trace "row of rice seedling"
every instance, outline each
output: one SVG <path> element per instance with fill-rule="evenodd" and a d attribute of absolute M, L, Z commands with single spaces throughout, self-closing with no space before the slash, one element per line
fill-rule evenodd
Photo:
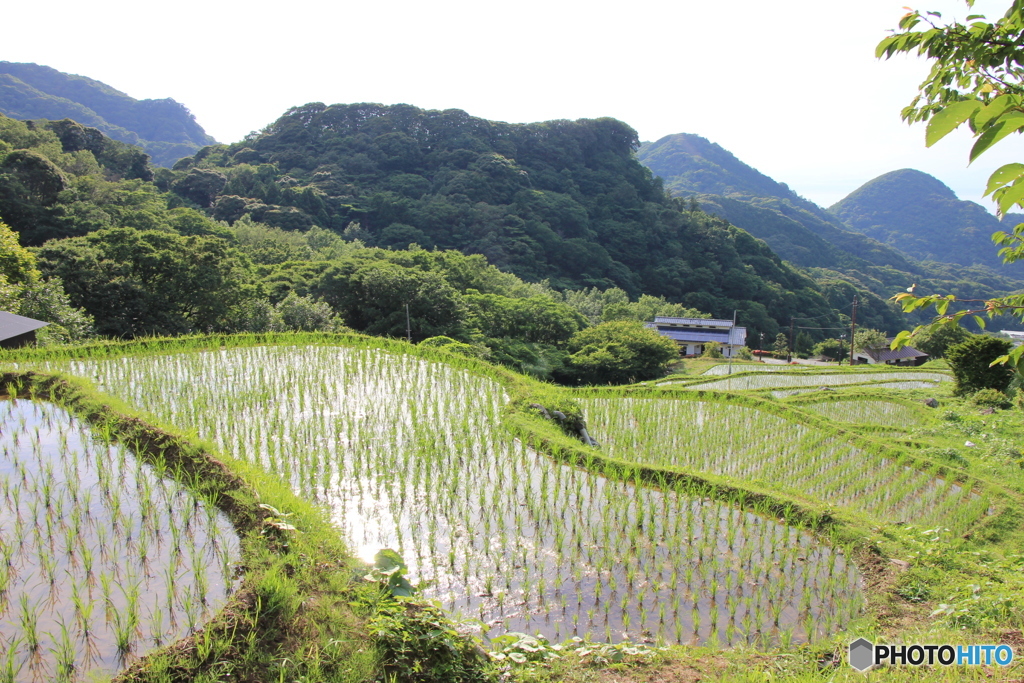
<path fill-rule="evenodd" d="M 922 524 L 939 524 L 962 531 L 990 508 L 988 499 L 950 483 L 941 485 L 933 474 L 913 468 L 897 469 L 890 461 L 859 448 L 821 430 L 751 407 L 707 400 L 659 399 L 601 399 L 581 399 L 591 432 L 606 451 L 615 457 L 662 467 L 680 467 L 748 480 L 759 480 L 793 492 L 851 508 L 885 522 L 915 520 Z M 949 521 L 948 510 L 957 508 L 959 521 Z"/>
<path fill-rule="evenodd" d="M 898 402 L 881 399 L 858 398 L 847 400 L 827 400 L 811 402 L 807 401 L 799 404 L 800 408 L 812 411 L 835 421 L 876 425 L 898 428 L 917 425 L 923 421 L 919 409 Z"/>
<path fill-rule="evenodd" d="M 723 363 L 710 367 L 700 375 L 707 376 L 729 375 L 750 372 L 798 372 L 802 371 L 813 372 L 820 372 L 821 368 L 813 366 L 797 366 L 786 364 L 774 364 L 764 363 L 760 364 L 748 363 L 742 363 L 733 364 L 730 369 L 729 363 Z"/>
<path fill-rule="evenodd" d="M 906 381 L 897 380 L 893 381 L 881 381 L 844 385 L 844 388 L 880 390 L 904 390 L 925 389 L 934 390 L 938 389 L 939 384 L 933 381 Z M 769 392 L 773 398 L 783 398 L 811 393 L 822 389 L 821 386 L 802 388 L 773 390 Z"/>
<path fill-rule="evenodd" d="M 805 372 L 795 374 L 787 373 L 763 373 L 737 374 L 721 379 L 683 383 L 677 382 L 660 382 L 658 386 L 676 385 L 677 388 L 726 391 L 753 390 L 788 387 L 836 386 L 878 381 L 900 380 L 921 383 L 931 383 L 924 386 L 934 386 L 940 382 L 951 381 L 951 377 L 947 374 L 934 372 L 883 372 L 872 372 L 817 373 Z"/>
<path fill-rule="evenodd" d="M 113 674 L 133 657 L 188 634 L 225 601 L 233 587 L 240 542 L 225 515 L 139 459 L 126 448 L 113 444 L 55 405 L 24 400 L 0 400 L 0 630 L 0 681 L 69 681 Z"/>
<path fill-rule="evenodd" d="M 96 378 L 106 389 L 172 423 L 194 429 L 237 458 L 259 464 L 287 480 L 296 491 L 327 506 L 357 552 L 368 559 L 383 546 L 399 551 L 431 595 L 453 610 L 484 621 L 495 631 L 538 631 L 554 641 L 574 635 L 610 640 L 627 638 L 670 642 L 795 643 L 837 630 L 857 612 L 861 601 L 857 571 L 844 554 L 806 533 L 727 505 L 691 497 L 684 488 L 658 490 L 634 481 L 617 481 L 552 461 L 513 440 L 498 425 L 505 397 L 499 384 L 435 362 L 377 351 L 326 347 L 255 347 L 72 364 L 72 372 Z"/>

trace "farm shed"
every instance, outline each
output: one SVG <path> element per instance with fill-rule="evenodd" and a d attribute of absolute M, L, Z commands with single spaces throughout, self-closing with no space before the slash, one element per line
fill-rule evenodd
<path fill-rule="evenodd" d="M 913 366 L 921 365 L 928 360 L 929 355 L 910 346 L 905 346 L 899 349 L 892 350 L 887 347 L 865 351 L 857 351 L 854 355 L 854 363 L 859 364 L 879 364 Z"/>
<path fill-rule="evenodd" d="M 681 355 L 698 355 L 703 352 L 705 344 L 712 341 L 719 342 L 724 357 L 732 357 L 735 351 L 746 344 L 746 327 L 734 326 L 733 321 L 718 319 L 684 318 L 657 316 L 653 322 L 646 323 L 646 327 L 654 329 L 660 334 L 676 342 L 680 347 Z"/>
<path fill-rule="evenodd" d="M 37 330 L 50 324 L 49 323 L 18 315 L 0 310 L 0 348 L 18 348 L 35 342 Z"/>

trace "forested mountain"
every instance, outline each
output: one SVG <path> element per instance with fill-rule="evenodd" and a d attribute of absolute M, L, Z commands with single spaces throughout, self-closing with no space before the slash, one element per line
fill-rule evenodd
<path fill-rule="evenodd" d="M 610 119 L 514 124 L 482 120 L 458 110 L 428 111 L 405 105 L 325 105 L 317 103 L 292 109 L 265 130 L 235 144 L 209 147 L 175 165 L 175 172 L 159 171 L 155 182 L 229 223 L 248 213 L 254 220 L 294 230 L 319 224 L 379 247 L 404 247 L 410 244 L 482 254 L 493 264 L 529 281 L 548 280 L 556 289 L 617 286 L 635 296 L 646 292 L 716 315 L 729 316 L 736 308 L 747 325 L 767 331 L 795 314 L 828 315 L 828 307 L 811 280 L 786 266 L 763 244 L 725 222 L 667 199 L 661 185 L 634 157 L 637 135 L 626 124 Z"/>
<path fill-rule="evenodd" d="M 101 82 L 81 76 L 64 73 L 43 65 L 0 61 L 0 113 L 16 119 L 38 119 L 59 120 L 67 118 L 101 131 L 112 138 L 141 147 L 151 156 L 154 164 L 168 167 L 182 157 L 190 155 L 203 146 L 215 143 L 183 105 L 170 98 L 157 100 L 137 100 Z"/>
<path fill-rule="evenodd" d="M 1005 266 L 998 272 L 984 266 L 966 266 L 951 262 L 918 261 L 892 246 L 850 229 L 840 218 L 792 192 L 784 183 L 778 183 L 752 168 L 716 144 L 693 134 L 676 134 L 642 145 L 636 156 L 653 170 L 675 194 L 692 197 L 705 211 L 717 215 L 768 243 L 781 257 L 813 274 L 834 307 L 847 310 L 854 293 L 863 303 L 857 315 L 868 317 L 877 328 L 893 331 L 905 325 L 907 318 L 886 299 L 914 283 L 920 291 L 954 293 L 962 297 L 986 297 L 1024 287 Z M 926 316 L 919 314 L 910 318 L 915 322 L 923 321 Z M 990 254 L 996 254 L 990 242 Z"/>
<path fill-rule="evenodd" d="M 917 259 L 968 265 L 987 265 L 1018 278 L 1024 277 L 1024 264 L 1009 266 L 1002 263 L 990 238 L 993 232 L 1007 229 L 996 217 L 974 202 L 959 200 L 951 189 L 934 177 L 914 169 L 903 169 L 887 173 L 868 182 L 831 207 L 829 211 L 844 221 L 850 228 L 890 245 Z"/>
<path fill-rule="evenodd" d="M 634 159 L 635 133 L 619 121 L 603 120 L 514 125 L 477 120 L 460 111 L 426 111 L 406 106 L 312 105 L 292 110 L 266 130 L 234 145 L 209 146 L 165 170 L 146 166 L 146 153 L 73 121 L 20 121 L 0 116 L 0 235 L 8 222 L 33 250 L 41 276 L 65 289 L 70 307 L 90 316 L 98 333 L 118 337 L 212 331 L 352 328 L 374 334 L 405 336 L 405 305 L 409 306 L 414 342 L 441 335 L 461 342 L 466 350 L 541 376 L 573 380 L 573 358 L 565 349 L 578 330 L 603 321 L 648 320 L 655 315 L 730 316 L 735 308 L 751 333 L 773 338 L 793 315 L 816 315 L 824 325 L 839 321 L 813 280 L 783 264 L 763 242 L 715 217 L 667 197 L 656 180 Z"/>

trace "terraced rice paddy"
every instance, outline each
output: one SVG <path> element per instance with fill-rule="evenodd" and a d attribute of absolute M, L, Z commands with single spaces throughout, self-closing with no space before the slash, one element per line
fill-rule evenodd
<path fill-rule="evenodd" d="M 0 405 L 0 681 L 72 681 L 112 675 L 138 654 L 187 635 L 224 604 L 234 584 L 233 576 L 238 555 L 238 539 L 226 516 L 138 459 L 125 448 L 96 437 L 87 426 L 52 404 L 4 400 Z"/>
<path fill-rule="evenodd" d="M 835 507 L 845 506 L 886 522 L 912 521 L 922 525 L 938 524 L 961 532 L 989 510 L 988 498 L 977 496 L 954 483 L 913 468 L 899 467 L 825 432 L 758 409 L 718 402 L 678 399 L 582 399 L 590 431 L 611 456 L 658 466 L 680 467 L 748 480 L 761 480 L 770 486 L 821 499 Z"/>
<path fill-rule="evenodd" d="M 728 363 L 723 363 L 712 367 L 704 371 L 700 376 L 713 376 L 743 373 L 748 372 L 797 372 L 802 371 L 813 372 L 820 371 L 821 367 L 809 366 L 797 366 L 786 364 L 765 364 L 738 363 L 731 366 L 731 371 Z"/>
<path fill-rule="evenodd" d="M 662 382 L 657 386 L 670 386 L 678 384 L 679 388 L 690 389 L 735 391 L 790 387 L 836 386 L 878 381 L 904 380 L 920 383 L 931 383 L 923 386 L 933 386 L 938 383 L 952 380 L 949 375 L 933 372 L 873 372 L 813 373 L 787 374 L 767 372 L 757 372 L 753 374 L 734 375 L 726 378 L 694 383 Z"/>
<path fill-rule="evenodd" d="M 456 611 L 493 625 L 492 636 L 507 630 L 538 631 L 556 641 L 575 634 L 610 640 L 629 638 L 671 642 L 794 643 L 838 630 L 858 609 L 861 602 L 857 569 L 839 552 L 806 533 L 720 503 L 692 497 L 684 490 L 658 490 L 558 464 L 512 440 L 498 423 L 505 398 L 499 385 L 439 363 L 377 351 L 324 347 L 259 347 L 73 363 L 66 370 L 95 379 L 107 390 L 175 425 L 194 429 L 232 455 L 278 473 L 300 494 L 327 505 L 354 547 L 367 559 L 382 546 L 399 550 L 419 578 L 433 582 L 427 593 Z"/>
<path fill-rule="evenodd" d="M 901 390 L 924 389 L 935 389 L 938 383 L 932 380 L 918 381 L 894 380 L 881 380 L 858 384 L 848 384 L 843 386 L 869 388 L 873 390 Z M 781 398 L 818 391 L 822 388 L 830 385 L 822 384 L 817 386 L 787 389 L 778 389 L 770 392 L 773 398 Z"/>
<path fill-rule="evenodd" d="M 803 402 L 796 404 L 800 409 L 812 411 L 836 421 L 902 428 L 917 425 L 922 421 L 920 413 L 912 407 L 893 401 L 859 399 L 855 400 L 837 400 L 833 401 Z"/>

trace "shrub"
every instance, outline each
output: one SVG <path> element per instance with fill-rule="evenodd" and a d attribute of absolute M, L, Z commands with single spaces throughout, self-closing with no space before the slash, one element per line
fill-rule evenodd
<path fill-rule="evenodd" d="M 574 383 L 593 384 L 622 384 L 662 377 L 669 362 L 679 357 L 677 346 L 674 342 L 637 322 L 624 320 L 603 323 L 580 331 L 571 338 L 568 344 L 569 355 L 565 369 L 555 373 L 558 378 Z"/>
<path fill-rule="evenodd" d="M 1011 399 L 1004 393 L 995 389 L 982 389 L 974 394 L 971 399 L 972 403 L 980 407 L 1000 409 L 1006 409 L 1012 406 Z"/>
<path fill-rule="evenodd" d="M 1002 392 L 1006 390 L 1012 377 L 1012 371 L 1005 365 L 990 366 L 996 358 L 1008 353 L 1011 347 L 1010 342 L 992 337 L 977 335 L 960 344 L 950 347 L 946 353 L 946 358 L 953 372 L 956 382 L 954 393 L 959 396 L 965 396 L 984 389 L 994 389 Z"/>
<path fill-rule="evenodd" d="M 736 350 L 735 354 L 736 358 L 743 360 L 753 360 L 754 358 L 753 354 L 749 348 L 744 346 Z"/>
<path fill-rule="evenodd" d="M 721 350 L 721 346 L 718 342 L 710 341 L 704 345 L 702 356 L 703 358 L 716 359 L 724 358 Z"/>

